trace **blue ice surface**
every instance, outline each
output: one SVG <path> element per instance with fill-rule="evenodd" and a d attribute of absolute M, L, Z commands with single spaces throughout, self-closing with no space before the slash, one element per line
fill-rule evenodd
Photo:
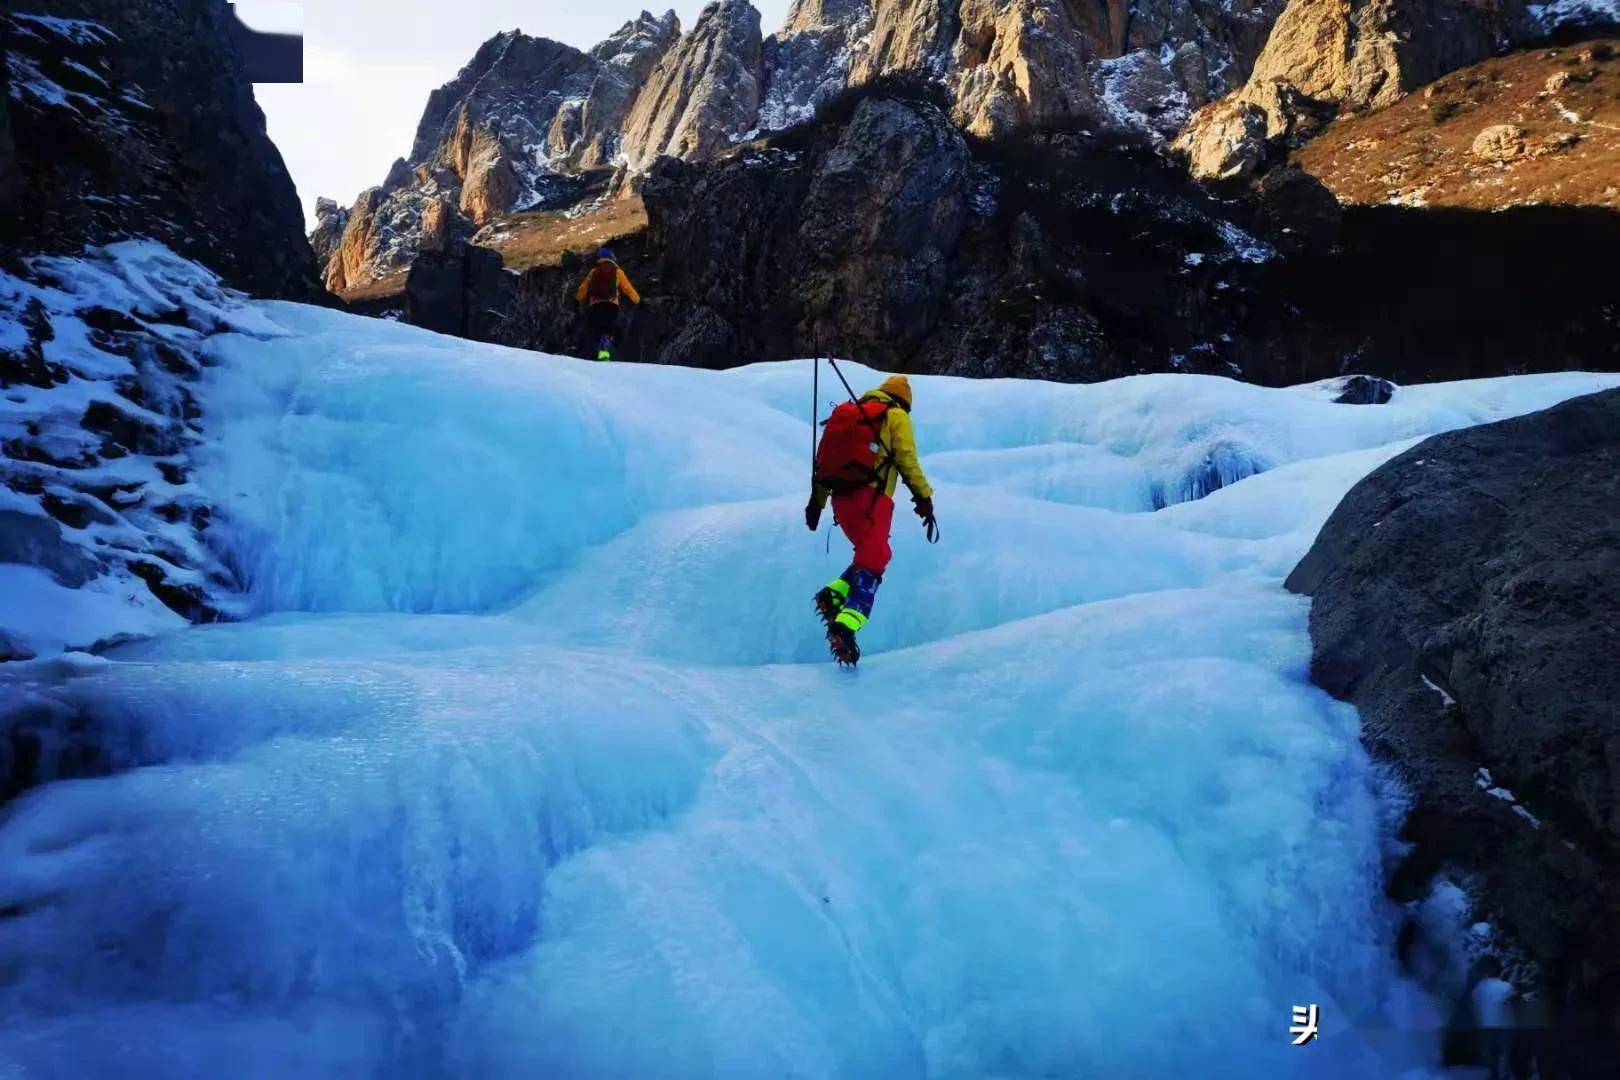
<path fill-rule="evenodd" d="M 1309 684 L 1306 602 L 1279 584 L 1346 489 L 1424 434 L 1535 409 L 1603 384 L 1576 374 L 1403 388 L 1388 406 L 1337 407 L 1319 386 L 1277 391 L 1182 374 L 1086 386 L 915 377 L 917 438 L 935 478 L 944 542 L 930 548 L 905 509 L 857 674 L 828 663 L 808 597 L 848 559 L 846 542 L 802 531 L 811 430 L 809 361 L 727 371 L 597 365 L 486 346 L 316 309 L 269 303 L 255 313 L 288 333 L 216 337 L 200 481 L 221 508 L 215 535 L 250 583 L 251 621 L 159 635 L 29 688 L 100 717 L 108 740 L 140 768 L 36 789 L 0 815 L 0 1075 L 656 1077 L 1372 1076 L 1416 1066 L 1387 1048 L 1410 995 L 1391 959 L 1395 914 L 1379 886 L 1386 824 L 1354 711 Z M 1290 1047 L 1291 1008 L 1320 1004 L 1324 1039 Z M 879 374 L 848 364 L 861 389 Z"/>

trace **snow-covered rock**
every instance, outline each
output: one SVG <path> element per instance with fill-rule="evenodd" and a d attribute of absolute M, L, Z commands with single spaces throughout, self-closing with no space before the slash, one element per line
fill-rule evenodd
<path fill-rule="evenodd" d="M 79 258 L 39 257 L 26 261 L 23 277 L 0 271 L 0 576 L 7 603 L 0 610 L 0 635 L 39 655 L 221 617 L 232 609 L 236 578 L 205 542 L 214 505 L 192 480 L 192 456 L 202 439 L 202 411 L 195 394 L 205 340 L 221 331 L 273 336 L 278 330 L 209 272 L 150 242 L 123 242 Z"/>

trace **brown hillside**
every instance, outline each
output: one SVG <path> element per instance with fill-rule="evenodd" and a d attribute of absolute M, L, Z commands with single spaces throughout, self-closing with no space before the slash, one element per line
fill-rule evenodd
<path fill-rule="evenodd" d="M 1539 48 L 1497 58 L 1451 73 L 1380 112 L 1339 121 L 1296 154 L 1297 163 L 1325 183 L 1344 204 L 1389 204 L 1493 210 L 1524 205 L 1578 205 L 1620 208 L 1620 41 L 1604 39 L 1561 48 Z"/>

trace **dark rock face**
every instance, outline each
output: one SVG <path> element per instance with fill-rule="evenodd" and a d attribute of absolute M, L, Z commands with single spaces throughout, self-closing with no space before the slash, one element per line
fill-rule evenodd
<path fill-rule="evenodd" d="M 75 252 L 86 246 L 134 236 L 152 237 L 219 272 L 233 285 L 264 295 L 312 300 L 320 291 L 294 187 L 272 142 L 225 28 L 231 16 L 224 0 L 52 0 L 47 4 L 16 4 L 2 16 L 9 74 L 10 128 L 0 119 L 0 200 L 11 186 L 15 212 L 0 215 L 0 242 L 18 252 Z"/>
<path fill-rule="evenodd" d="M 1439 873 L 1474 884 L 1479 916 L 1495 923 L 1519 981 L 1532 983 L 1576 1024 L 1585 1009 L 1620 1021 L 1620 1016 L 1620 821 L 1620 450 L 1620 390 L 1579 398 L 1531 416 L 1431 438 L 1380 468 L 1351 490 L 1286 584 L 1311 596 L 1312 676 L 1324 689 L 1359 706 L 1369 749 L 1396 768 L 1416 796 L 1404 833 L 1414 847 L 1393 875 L 1389 890 L 1397 900 L 1415 900 Z M 1618 1027 L 1607 1046 L 1620 1047 Z"/>
<path fill-rule="evenodd" d="M 407 322 L 441 333 L 466 336 L 476 324 L 473 318 L 479 297 L 496 293 L 504 287 L 500 257 L 492 251 L 472 245 L 460 245 L 449 250 L 425 252 L 417 261 L 408 280 L 405 298 L 404 317 Z"/>

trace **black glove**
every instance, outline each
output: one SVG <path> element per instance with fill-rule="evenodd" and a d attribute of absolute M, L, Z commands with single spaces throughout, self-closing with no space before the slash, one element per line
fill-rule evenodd
<path fill-rule="evenodd" d="M 914 509 L 916 513 L 922 520 L 928 542 L 933 544 L 938 542 L 939 531 L 931 497 L 914 497 Z"/>
<path fill-rule="evenodd" d="M 805 519 L 807 528 L 814 533 L 818 528 L 822 512 L 822 508 L 813 497 L 807 504 L 805 510 Z"/>

